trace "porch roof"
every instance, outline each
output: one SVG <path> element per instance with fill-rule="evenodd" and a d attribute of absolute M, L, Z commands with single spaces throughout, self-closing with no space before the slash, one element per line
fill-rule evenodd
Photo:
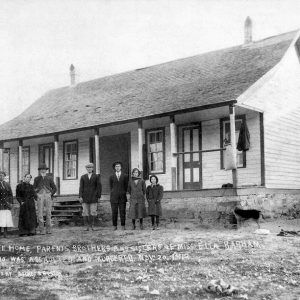
<path fill-rule="evenodd" d="M 35 102 L 19 116 L 7 122 L 0 126 L 0 140 L 4 141 L 50 134 L 127 121 L 156 116 L 164 115 L 222 104 L 234 100 L 280 61 L 295 36 L 296 32 L 294 31 L 244 45 L 237 46 L 165 63 L 77 84 L 75 87 L 63 87 L 49 91 Z"/>

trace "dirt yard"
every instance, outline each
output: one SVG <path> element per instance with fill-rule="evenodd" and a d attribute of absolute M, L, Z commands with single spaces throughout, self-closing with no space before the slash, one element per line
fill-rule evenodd
<path fill-rule="evenodd" d="M 1 237 L 0 244 L 1 258 L 0 281 L 0 299 L 173 299 L 300 299 L 300 236 L 277 236 L 281 229 L 290 230 L 300 230 L 300 219 L 280 220 L 263 223 L 261 227 L 269 230 L 270 234 L 264 235 L 254 233 L 257 228 L 255 224 L 248 223 L 240 230 L 216 228 L 188 223 L 163 224 L 160 230 L 154 231 L 148 227 L 144 230 L 112 231 L 111 227 L 98 227 L 96 231 L 85 232 L 83 227 L 55 227 L 52 235 L 27 237 L 20 237 L 11 234 L 5 239 Z"/>

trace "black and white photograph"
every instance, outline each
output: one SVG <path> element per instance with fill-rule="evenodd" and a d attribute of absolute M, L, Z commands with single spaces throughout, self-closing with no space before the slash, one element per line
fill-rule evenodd
<path fill-rule="evenodd" d="M 300 0 L 1 0 L 0 5 L 0 83 L 0 300 L 182 299 L 300 300 Z"/>

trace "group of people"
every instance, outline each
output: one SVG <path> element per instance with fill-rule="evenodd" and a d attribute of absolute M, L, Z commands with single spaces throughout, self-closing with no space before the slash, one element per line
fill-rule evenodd
<path fill-rule="evenodd" d="M 114 173 L 109 177 L 110 195 L 113 229 L 117 231 L 118 213 L 120 216 L 120 221 L 122 230 L 125 230 L 126 211 L 126 203 L 129 202 L 129 209 L 128 218 L 132 220 L 132 229 L 136 230 L 136 220 L 139 219 L 140 229 L 144 230 L 143 220 L 147 215 L 151 216 L 152 229 L 159 229 L 159 218 L 162 214 L 161 201 L 163 197 L 163 187 L 158 183 L 158 179 L 156 175 L 150 175 L 150 185 L 146 188 L 145 182 L 141 177 L 141 172 L 136 168 L 132 169 L 131 178 L 129 179 L 127 174 L 122 171 L 122 162 L 114 162 L 113 167 Z M 97 214 L 97 203 L 101 196 L 101 183 L 100 178 L 93 173 L 94 164 L 90 164 L 86 165 L 87 173 L 80 178 L 79 198 L 83 208 L 83 217 L 88 231 L 91 227 L 92 231 L 94 227 L 95 218 Z M 148 214 L 146 210 L 146 199 L 148 203 Z"/>
<path fill-rule="evenodd" d="M 109 177 L 110 193 L 110 201 L 111 205 L 113 229 L 117 231 L 118 214 L 120 214 L 121 229 L 125 231 L 126 209 L 126 203 L 129 202 L 129 211 L 128 216 L 132 221 L 132 229 L 136 230 L 136 220 L 139 220 L 140 229 L 144 230 L 143 219 L 148 216 L 151 216 L 152 229 L 159 229 L 159 218 L 162 214 L 161 201 L 163 197 L 163 187 L 158 183 L 158 179 L 156 175 L 150 175 L 150 184 L 147 188 L 145 182 L 141 177 L 141 172 L 136 168 L 132 169 L 131 178 L 122 171 L 122 162 L 114 162 L 113 167 L 114 173 Z M 41 164 L 38 169 L 40 173 L 39 176 L 35 177 L 33 185 L 30 183 L 32 178 L 31 174 L 25 174 L 23 181 L 16 186 L 16 198 L 20 205 L 19 220 L 18 226 L 20 236 L 40 234 L 51 234 L 51 221 L 52 199 L 57 190 L 56 186 L 51 176 L 46 175 L 49 169 L 45 164 Z M 87 230 L 94 230 L 95 221 L 97 216 L 97 202 L 101 198 L 102 188 L 100 177 L 94 173 L 94 166 L 92 162 L 86 165 L 87 173 L 80 177 L 79 198 L 82 205 L 82 215 Z M 8 227 L 14 227 L 11 211 L 13 202 L 13 195 L 9 183 L 5 181 L 6 175 L 4 171 L 0 171 L 0 232 L 6 237 Z M 44 222 L 44 210 L 46 213 L 46 222 Z M 146 200 L 148 203 L 148 214 L 146 208 Z"/>
<path fill-rule="evenodd" d="M 53 196 L 56 192 L 56 186 L 51 177 L 46 175 L 48 169 L 45 164 L 41 164 L 38 169 L 40 171 L 40 175 L 34 178 L 34 185 L 30 184 L 32 177 L 30 174 L 25 174 L 23 181 L 16 186 L 16 198 L 20 205 L 19 220 L 19 236 L 30 235 L 35 235 L 36 233 L 45 234 L 51 234 L 51 221 L 52 199 Z M 8 227 L 14 227 L 11 211 L 13 200 L 13 196 L 10 184 L 4 181 L 6 175 L 4 171 L 0 171 L 0 227 L 4 229 L 4 237 L 6 237 Z M 44 211 L 46 211 L 46 224 L 44 224 Z"/>

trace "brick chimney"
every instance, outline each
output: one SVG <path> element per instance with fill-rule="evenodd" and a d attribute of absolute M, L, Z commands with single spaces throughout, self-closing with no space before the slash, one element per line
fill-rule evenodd
<path fill-rule="evenodd" d="M 244 44 L 247 44 L 252 42 L 252 21 L 250 17 L 248 15 L 247 17 L 244 24 Z"/>
<path fill-rule="evenodd" d="M 71 87 L 76 85 L 75 76 L 75 68 L 73 64 L 71 64 L 70 67 L 70 83 Z"/>

